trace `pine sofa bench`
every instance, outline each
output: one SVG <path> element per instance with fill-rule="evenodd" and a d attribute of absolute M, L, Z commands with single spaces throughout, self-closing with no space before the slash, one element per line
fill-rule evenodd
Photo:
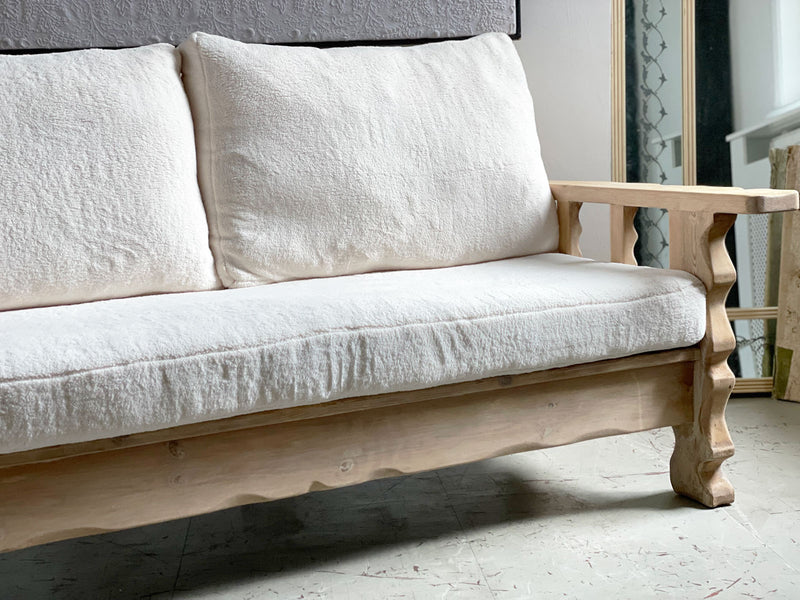
<path fill-rule="evenodd" d="M 0 58 L 0 136 L 7 145 L 0 180 L 0 551 L 138 525 L 593 438 L 671 426 L 677 438 L 670 473 L 674 490 L 710 507 L 732 502 L 734 492 L 719 467 L 734 452 L 723 414 L 734 379 L 725 361 L 735 344 L 723 303 L 736 275 L 723 242 L 737 215 L 797 209 L 797 192 L 548 181 L 541 161 L 530 96 L 512 43 L 501 33 L 408 48 L 293 48 L 250 45 L 197 33 L 176 49 L 167 45 Z M 670 209 L 670 272 L 633 266 L 633 215 L 643 205 Z M 580 206 L 598 202 L 614 206 L 618 265 L 580 258 Z"/>

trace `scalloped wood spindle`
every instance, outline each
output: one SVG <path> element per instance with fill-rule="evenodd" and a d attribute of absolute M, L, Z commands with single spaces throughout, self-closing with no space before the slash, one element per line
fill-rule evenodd
<path fill-rule="evenodd" d="M 724 411 L 735 380 L 734 375 L 727 364 L 727 358 L 735 347 L 735 338 L 726 314 L 725 299 L 737 276 L 724 242 L 726 234 L 734 224 L 736 215 L 693 212 L 670 214 L 670 267 L 694 273 L 707 288 L 707 319 L 706 334 L 700 344 L 701 355 L 696 364 L 694 379 L 694 422 L 674 427 L 676 442 L 670 465 L 672 486 L 676 492 L 694 499 L 709 507 L 733 503 L 734 493 L 732 486 L 722 473 L 721 464 L 733 455 L 734 449 L 725 420 Z"/>
<path fill-rule="evenodd" d="M 620 263 L 633 265 L 637 264 L 634 253 L 634 249 L 638 236 L 634 224 L 634 218 L 638 211 L 638 207 L 620 206 L 610 206 L 611 232 L 611 262 Z"/>
<path fill-rule="evenodd" d="M 579 215 L 582 206 L 582 202 L 574 202 L 559 200 L 557 202 L 557 209 L 559 225 L 559 241 L 558 252 L 566 254 L 581 257 L 582 253 L 579 246 L 579 242 L 582 229 L 580 222 Z"/>

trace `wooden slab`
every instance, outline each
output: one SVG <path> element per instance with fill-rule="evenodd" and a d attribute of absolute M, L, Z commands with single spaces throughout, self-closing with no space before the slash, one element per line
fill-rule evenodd
<path fill-rule="evenodd" d="M 726 187 L 662 185 L 641 183 L 591 182 L 551 181 L 550 187 L 557 202 L 599 203 L 632 207 L 653 207 L 692 212 L 707 212 L 737 214 L 755 214 L 793 210 L 798 209 L 798 192 L 789 190 L 755 189 L 748 190 Z"/>
<path fill-rule="evenodd" d="M 800 402 L 800 307 L 800 249 L 800 213 L 794 211 L 784 215 L 782 235 L 778 300 L 778 315 L 775 346 L 774 395 L 780 399 Z M 785 186 L 800 190 L 800 146 L 792 146 L 784 154 Z"/>

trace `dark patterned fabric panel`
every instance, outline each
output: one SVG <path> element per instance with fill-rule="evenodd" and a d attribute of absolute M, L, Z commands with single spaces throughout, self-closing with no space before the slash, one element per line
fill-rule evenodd
<path fill-rule="evenodd" d="M 0 0 L 0 50 L 49 49 L 67 49 L 93 47 L 124 47 L 160 42 L 179 43 L 193 31 L 204 31 L 248 42 L 289 43 L 311 43 L 464 37 L 492 31 L 516 34 L 516 0 Z"/>

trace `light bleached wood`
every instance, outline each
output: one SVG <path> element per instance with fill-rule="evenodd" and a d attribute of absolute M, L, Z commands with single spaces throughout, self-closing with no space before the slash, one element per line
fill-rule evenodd
<path fill-rule="evenodd" d="M 314 405 L 273 410 L 124 436 L 48 447 L 9 454 L 0 454 L 0 467 L 47 461 L 68 457 L 114 450 L 282 423 L 316 418 L 392 406 L 425 402 L 442 398 L 480 393 L 597 375 L 696 360 L 699 355 L 698 348 L 677 349 L 546 370 L 523 374 L 502 376 L 419 390 L 350 398 Z"/>
<path fill-rule="evenodd" d="M 675 427 L 676 446 L 671 461 L 671 479 L 674 490 L 711 507 L 731 503 L 734 498 L 733 488 L 722 473 L 721 464 L 735 452 L 724 417 L 725 408 L 734 383 L 734 376 L 726 361 L 736 344 L 725 307 L 725 300 L 735 280 L 735 270 L 724 243 L 725 237 L 735 221 L 735 215 L 694 212 L 670 213 L 670 267 L 694 273 L 707 288 L 706 333 L 700 345 L 701 355 L 695 370 L 694 399 L 694 421 Z"/>
<path fill-rule="evenodd" d="M 736 378 L 733 390 L 733 394 L 752 394 L 756 393 L 763 394 L 768 394 L 772 393 L 773 387 L 773 377 L 760 377 L 758 378 Z"/>
<path fill-rule="evenodd" d="M 610 257 L 612 262 L 634 265 L 637 264 L 634 253 L 634 249 L 638 236 L 634 224 L 634 218 L 639 208 L 624 206 L 610 206 L 611 232 Z"/>
<path fill-rule="evenodd" d="M 557 209 L 559 224 L 559 245 L 558 249 L 560 253 L 581 257 L 582 255 L 579 245 L 582 228 L 579 217 L 582 204 L 579 202 L 559 201 L 557 204 Z"/>
<path fill-rule="evenodd" d="M 746 190 L 738 188 L 699 186 L 677 186 L 640 183 L 550 181 L 550 187 L 557 201 L 589 203 L 598 203 L 625 206 L 665 208 L 671 210 L 726 213 L 733 214 L 757 214 L 771 212 L 794 210 L 798 208 L 798 192 L 789 190 L 754 189 Z"/>
<path fill-rule="evenodd" d="M 778 315 L 778 307 L 756 307 L 752 308 L 727 308 L 728 319 L 732 321 L 737 320 L 759 320 L 776 319 Z"/>
<path fill-rule="evenodd" d="M 696 35 L 695 0 L 682 0 L 682 136 L 681 140 L 682 152 L 682 178 L 684 186 L 695 186 L 697 182 L 696 108 Z"/>
<path fill-rule="evenodd" d="M 242 504 L 264 501 L 518 452 L 567 444 L 587 439 L 691 422 L 694 361 L 645 367 L 434 400 L 290 422 L 0 469 L 0 551 L 198 514 Z"/>
<path fill-rule="evenodd" d="M 611 125 L 612 147 L 612 181 L 624 182 L 627 176 L 626 133 L 626 42 L 625 31 L 626 27 L 625 0 L 612 0 L 611 81 Z"/>
<path fill-rule="evenodd" d="M 782 235 L 778 300 L 778 317 L 776 329 L 775 358 L 774 395 L 780 399 L 800 402 L 800 212 L 792 212 L 784 214 Z M 792 146 L 786 150 L 785 162 L 785 185 L 790 188 L 800 190 L 800 146 Z"/>
<path fill-rule="evenodd" d="M 732 394 L 750 394 L 757 393 L 772 394 L 774 385 L 774 381 L 773 377 L 742 378 L 736 377 Z M 727 311 L 729 321 L 742 320 L 773 320 L 777 319 L 778 311 L 778 307 L 756 307 L 754 308 L 728 308 Z"/>
<path fill-rule="evenodd" d="M 626 132 L 626 50 L 625 31 L 626 25 L 625 0 L 612 0 L 612 61 L 611 65 L 612 89 L 612 180 L 616 182 L 624 182 L 627 177 Z M 634 207 L 610 206 L 610 257 L 612 262 L 628 264 L 635 264 L 634 247 L 638 237 L 633 222 L 637 209 Z"/>

